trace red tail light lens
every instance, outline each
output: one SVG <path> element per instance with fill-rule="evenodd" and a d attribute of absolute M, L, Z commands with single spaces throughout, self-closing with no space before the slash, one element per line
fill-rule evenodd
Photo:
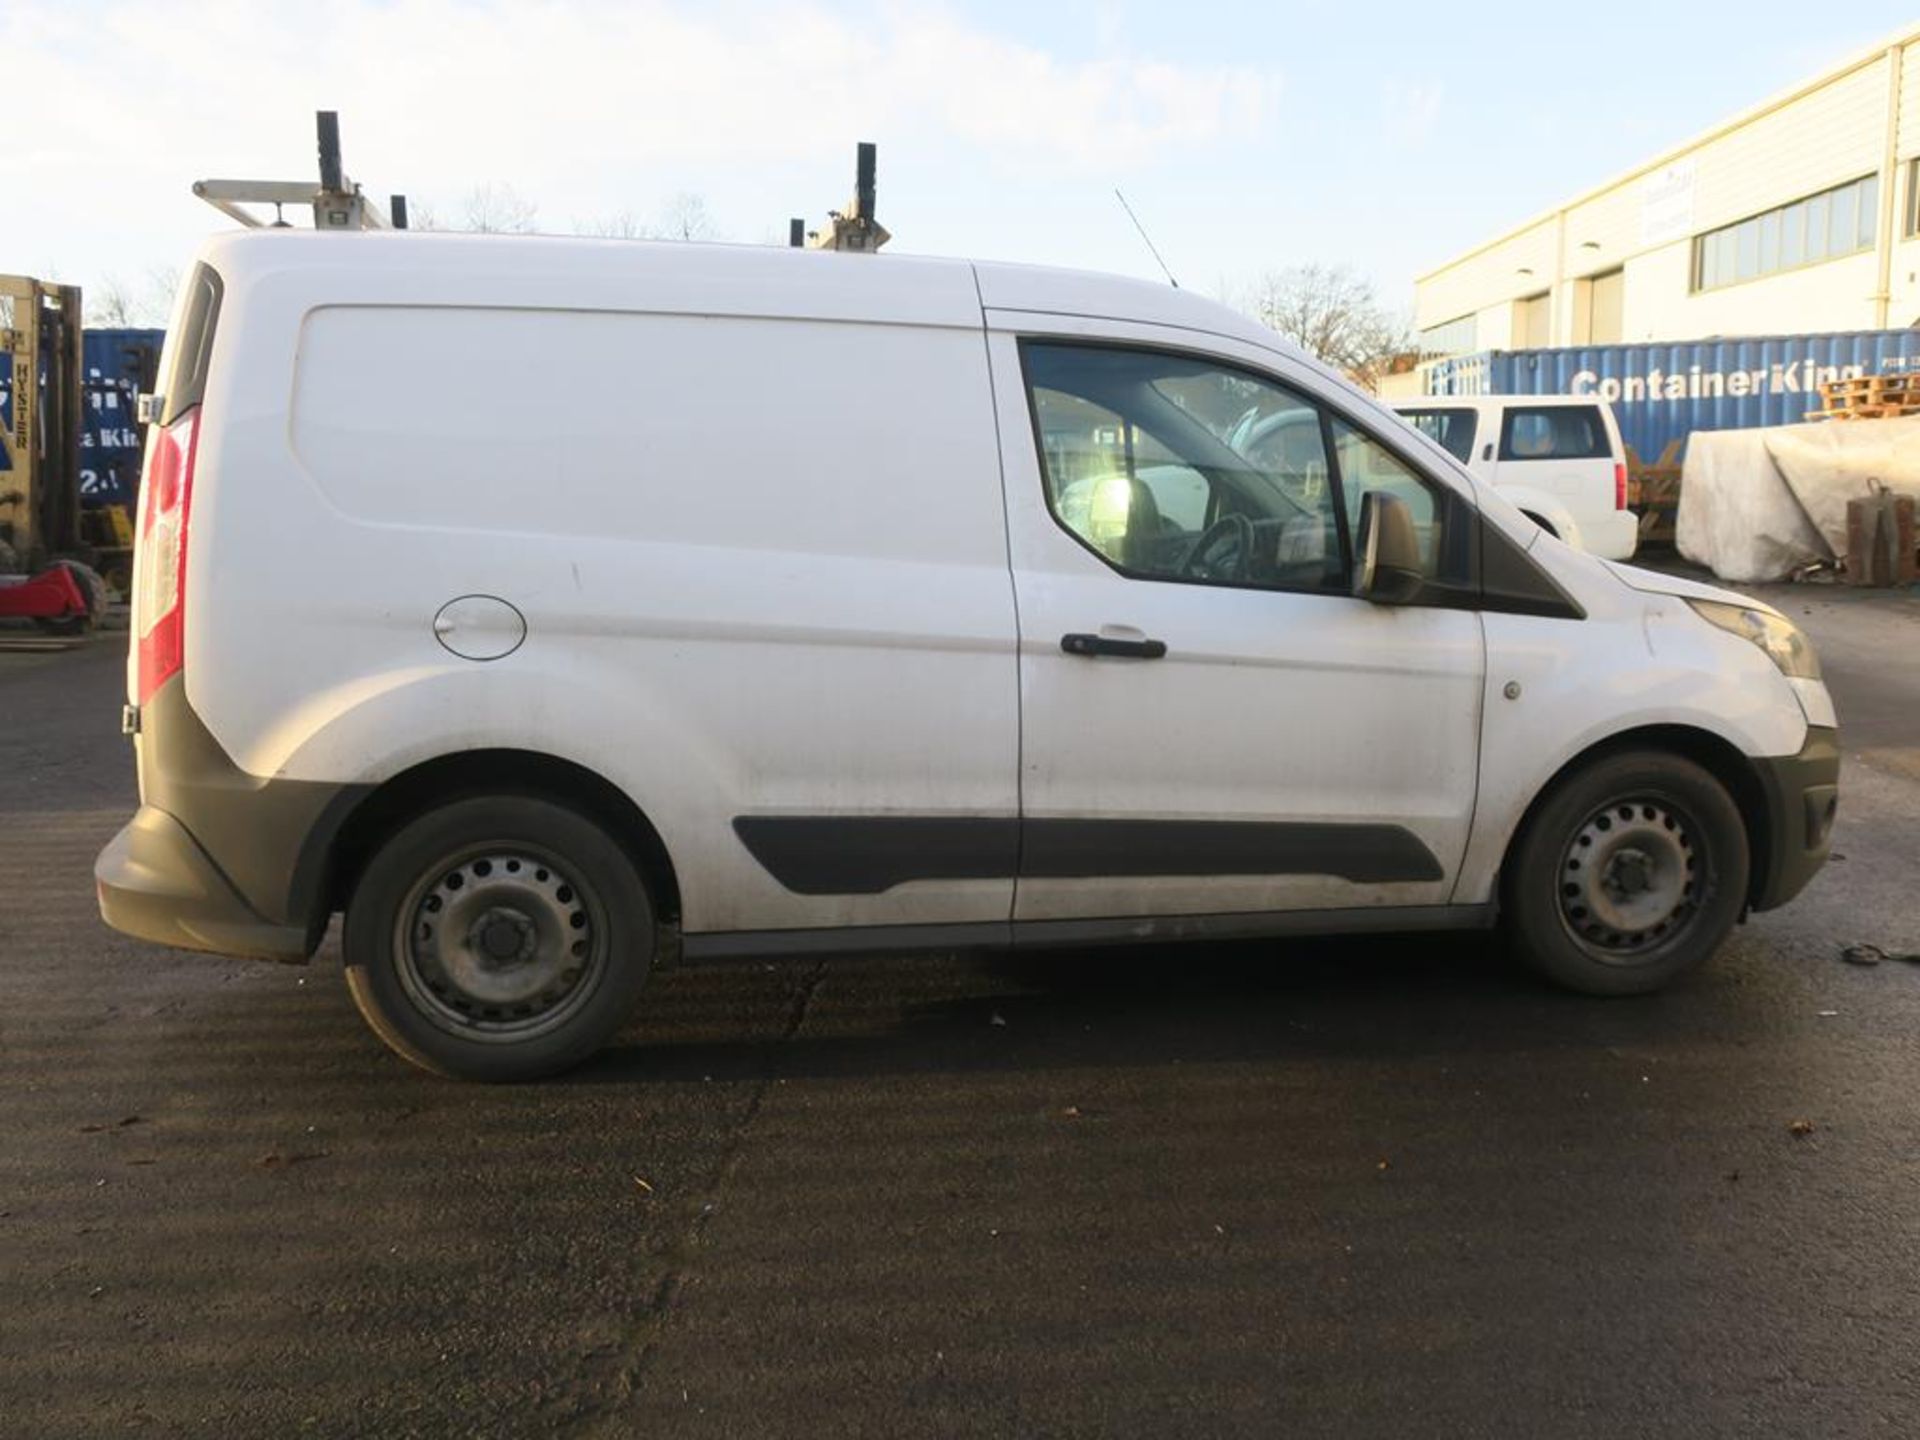
<path fill-rule="evenodd" d="M 1615 510 L 1627 510 L 1629 502 L 1628 469 L 1623 462 L 1617 462 L 1614 469 L 1615 491 Z"/>
<path fill-rule="evenodd" d="M 136 703 L 144 705 L 160 686 L 181 670 L 184 660 L 184 595 L 188 521 L 197 444 L 197 408 L 154 433 L 140 495 L 140 522 L 136 545 L 132 618 L 136 649 Z"/>

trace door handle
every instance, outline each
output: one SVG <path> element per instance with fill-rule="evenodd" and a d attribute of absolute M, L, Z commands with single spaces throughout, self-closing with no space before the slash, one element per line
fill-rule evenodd
<path fill-rule="evenodd" d="M 1089 633 L 1068 633 L 1061 638 L 1060 647 L 1063 652 L 1070 655 L 1090 658 L 1108 656 L 1149 660 L 1162 658 L 1168 653 L 1165 642 L 1155 639 L 1117 639 Z"/>

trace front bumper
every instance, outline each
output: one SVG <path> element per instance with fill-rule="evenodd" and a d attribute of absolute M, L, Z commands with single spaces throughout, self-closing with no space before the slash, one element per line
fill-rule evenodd
<path fill-rule="evenodd" d="M 306 924 L 276 924 L 260 916 L 241 896 L 219 868 L 175 817 L 151 805 L 143 806 L 98 856 L 95 867 L 96 886 L 103 919 L 116 930 L 160 944 L 232 955 L 295 961 L 307 958 L 311 948 Z"/>
<path fill-rule="evenodd" d="M 1802 750 L 1795 756 L 1754 759 L 1754 765 L 1766 804 L 1769 842 L 1765 856 L 1754 856 L 1758 869 L 1750 909 L 1761 912 L 1782 905 L 1799 893 L 1828 859 L 1837 804 L 1840 757 L 1837 728 L 1810 726 Z"/>

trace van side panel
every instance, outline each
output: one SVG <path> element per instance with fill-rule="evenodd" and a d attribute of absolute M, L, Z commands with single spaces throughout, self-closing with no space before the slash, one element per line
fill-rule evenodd
<path fill-rule="evenodd" d="M 195 521 L 206 539 L 193 572 L 187 674 L 191 704 L 248 773 L 369 784 L 445 752 L 497 746 L 551 753 L 599 772 L 628 793 L 658 828 L 679 873 L 687 932 L 863 924 L 1006 920 L 1012 875 L 951 873 L 838 894 L 784 884 L 744 844 L 733 822 L 754 817 L 966 817 L 1018 824 L 1015 627 L 989 383 L 979 328 L 498 305 L 442 297 L 433 304 L 361 304 L 342 283 L 310 305 L 270 279 L 228 349 L 235 375 L 279 376 L 277 388 L 234 379 L 218 440 L 206 449 Z M 435 614 L 451 600 L 498 596 L 525 616 L 526 640 L 500 660 L 461 660 L 434 637 Z"/>
<path fill-rule="evenodd" d="M 1472 837 L 1452 898 L 1455 904 L 1475 904 L 1494 899 L 1502 860 L 1528 808 L 1566 763 L 1616 736 L 1645 727 L 1678 727 L 1714 736 L 1748 756 L 1795 756 L 1809 732 L 1789 683 L 1757 646 L 1700 623 L 1682 599 L 1619 586 L 1600 562 L 1577 552 L 1555 549 L 1554 572 L 1588 612 L 1582 621 L 1493 612 L 1484 615 L 1487 661 L 1481 777 Z"/>

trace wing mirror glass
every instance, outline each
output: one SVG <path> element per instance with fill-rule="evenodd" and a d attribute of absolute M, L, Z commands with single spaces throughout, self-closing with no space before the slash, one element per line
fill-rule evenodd
<path fill-rule="evenodd" d="M 1388 492 L 1374 490 L 1362 495 L 1356 550 L 1355 595 L 1378 604 L 1403 604 L 1416 597 L 1425 583 L 1421 563 L 1419 542 L 1411 511 L 1406 502 Z"/>

